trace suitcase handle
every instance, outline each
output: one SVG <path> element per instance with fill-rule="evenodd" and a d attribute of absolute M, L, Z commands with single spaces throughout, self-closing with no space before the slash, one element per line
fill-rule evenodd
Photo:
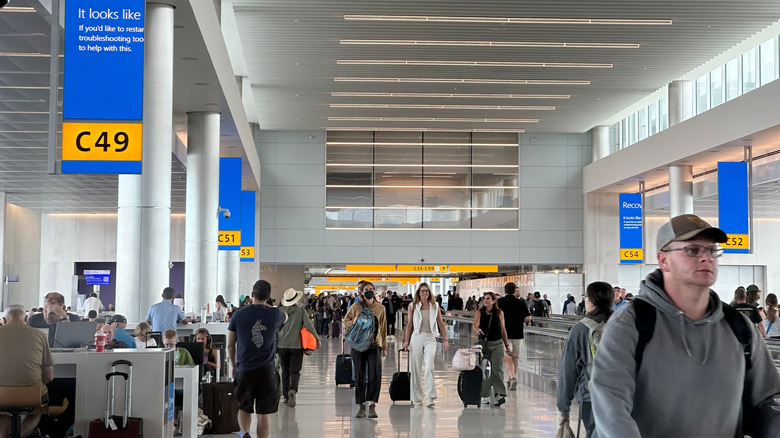
<path fill-rule="evenodd" d="M 410 354 L 409 349 L 405 350 L 402 348 L 398 350 L 398 355 L 397 368 L 399 373 L 401 370 L 401 352 L 403 351 L 407 351 L 407 372 L 410 372 Z"/>
<path fill-rule="evenodd" d="M 104 425 L 106 429 L 109 429 L 110 419 L 113 409 L 112 396 L 113 398 L 113 392 L 112 377 L 123 377 L 125 381 L 126 405 L 122 415 L 123 420 L 121 428 L 126 428 L 128 423 L 128 403 L 130 399 L 130 393 L 131 389 L 130 384 L 129 375 L 126 373 L 114 371 L 106 374 L 106 403 L 104 419 Z"/>
<path fill-rule="evenodd" d="M 110 372 L 105 375 L 105 377 L 107 381 L 111 380 L 111 378 L 117 376 L 122 377 L 126 380 L 128 380 L 129 376 L 127 373 L 119 372 Z"/>
<path fill-rule="evenodd" d="M 127 360 L 117 360 L 113 362 L 112 363 L 112 367 L 114 367 L 118 365 L 126 365 L 130 367 L 132 367 L 132 362 L 131 362 Z"/>
<path fill-rule="evenodd" d="M 117 366 L 122 365 L 126 365 L 128 369 L 128 373 L 129 377 L 127 380 L 129 380 L 129 386 L 132 387 L 133 385 L 133 369 L 132 371 L 133 366 L 132 362 L 123 359 L 115 360 L 112 364 L 111 372 L 116 372 Z M 110 394 L 111 398 L 111 404 L 110 408 L 112 412 L 114 411 L 115 395 L 115 388 L 112 381 Z M 127 401 L 128 405 L 127 409 L 128 411 L 128 417 L 132 416 L 131 407 L 132 401 L 130 396 Z"/>

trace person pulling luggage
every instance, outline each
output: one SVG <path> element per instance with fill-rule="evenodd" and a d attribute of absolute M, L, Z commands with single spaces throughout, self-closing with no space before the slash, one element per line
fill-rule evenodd
<path fill-rule="evenodd" d="M 492 390 L 495 399 L 494 406 L 500 406 L 506 402 L 506 387 L 504 381 L 504 356 L 507 354 L 515 358 L 515 353 L 509 352 L 509 342 L 504 323 L 504 314 L 496 303 L 498 297 L 492 292 L 485 292 L 482 299 L 483 307 L 476 312 L 472 330 L 476 334 L 478 334 L 483 343 L 483 354 L 490 364 L 492 372 L 489 379 L 483 380 L 482 389 L 482 404 L 487 404 Z"/>

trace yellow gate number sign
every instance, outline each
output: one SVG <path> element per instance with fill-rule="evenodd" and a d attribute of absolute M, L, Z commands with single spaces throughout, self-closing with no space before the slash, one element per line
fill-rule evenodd
<path fill-rule="evenodd" d="M 727 234 L 727 241 L 720 245 L 724 248 L 737 249 L 749 249 L 749 234 Z"/>
<path fill-rule="evenodd" d="M 242 246 L 240 250 L 240 258 L 254 258 L 254 256 L 255 248 L 251 246 Z"/>
<path fill-rule="evenodd" d="M 643 249 L 639 248 L 637 249 L 620 249 L 620 256 L 621 260 L 630 260 L 643 261 Z"/>
<path fill-rule="evenodd" d="M 241 233 L 238 229 L 233 231 L 219 231 L 218 238 L 218 246 L 236 246 L 240 245 L 241 241 Z"/>
<path fill-rule="evenodd" d="M 63 141 L 62 160 L 67 161 L 72 160 L 79 161 L 83 160 L 90 161 L 140 161 L 142 157 L 142 123 L 69 123 L 65 122 L 63 126 Z"/>

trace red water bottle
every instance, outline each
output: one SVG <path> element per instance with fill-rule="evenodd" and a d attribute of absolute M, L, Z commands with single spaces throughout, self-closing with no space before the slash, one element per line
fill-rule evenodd
<path fill-rule="evenodd" d="M 96 352 L 104 352 L 106 343 L 106 334 L 102 332 L 96 332 L 95 335 L 95 342 Z"/>

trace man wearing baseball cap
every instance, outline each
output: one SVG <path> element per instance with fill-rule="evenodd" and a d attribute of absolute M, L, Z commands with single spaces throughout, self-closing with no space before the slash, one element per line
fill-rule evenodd
<path fill-rule="evenodd" d="M 659 268 L 641 282 L 639 294 L 611 317 L 603 332 L 594 361 L 590 390 L 598 437 L 741 436 L 749 431 L 752 437 L 774 436 L 780 428 L 780 379 L 768 350 L 755 328 L 737 311 L 722 302 L 710 288 L 717 280 L 718 260 L 724 250 L 717 244 L 726 242 L 727 234 L 693 214 L 675 216 L 658 231 L 657 242 Z M 742 421 L 744 414 L 750 421 Z M 743 425 L 754 429 L 744 430 Z"/>

